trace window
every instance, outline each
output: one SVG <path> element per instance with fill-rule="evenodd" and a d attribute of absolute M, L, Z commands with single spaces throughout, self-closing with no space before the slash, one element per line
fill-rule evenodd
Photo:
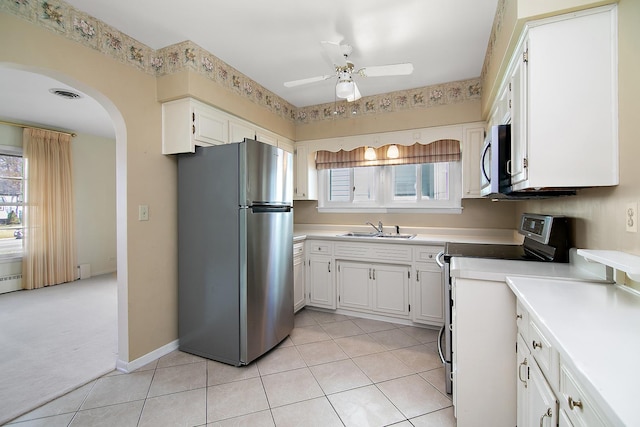
<path fill-rule="evenodd" d="M 440 162 L 431 163 L 344 168 L 336 169 L 325 169 L 318 171 L 320 188 L 319 203 L 319 211 L 335 211 L 350 212 L 357 211 L 396 212 L 405 210 L 431 212 L 461 212 L 461 162 Z"/>
<path fill-rule="evenodd" d="M 9 257 L 22 256 L 23 218 L 24 190 L 24 165 L 21 147 L 0 146 L 0 258 L 5 257 Z"/>

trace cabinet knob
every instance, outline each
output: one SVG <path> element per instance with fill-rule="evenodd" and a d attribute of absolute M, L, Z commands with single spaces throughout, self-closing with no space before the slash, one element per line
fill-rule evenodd
<path fill-rule="evenodd" d="M 518 319 L 522 319 L 523 318 L 522 314 L 517 314 L 516 317 Z"/>
<path fill-rule="evenodd" d="M 583 404 L 582 404 L 581 400 L 574 400 L 570 395 L 568 398 L 568 404 L 570 409 L 572 410 L 576 407 L 580 408 L 581 409 L 583 408 Z"/>
<path fill-rule="evenodd" d="M 534 340 L 533 339 L 532 344 L 533 349 L 540 348 L 542 348 L 543 347 L 541 342 L 537 342 Z"/>

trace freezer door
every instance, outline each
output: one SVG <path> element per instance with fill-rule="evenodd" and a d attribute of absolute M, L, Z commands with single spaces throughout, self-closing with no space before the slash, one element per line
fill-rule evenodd
<path fill-rule="evenodd" d="M 247 364 L 274 347 L 288 335 L 293 328 L 294 315 L 293 292 L 293 210 L 289 208 L 279 208 L 258 207 L 239 210 L 245 218 L 246 229 L 240 232 L 246 236 L 245 243 L 246 268 L 240 295 L 241 318 L 241 364 Z"/>
<path fill-rule="evenodd" d="M 292 154 L 270 145 L 252 140 L 246 139 L 240 145 L 240 164 L 241 178 L 245 181 L 240 183 L 241 200 L 244 200 L 244 206 L 250 206 L 254 204 L 267 204 L 292 205 L 293 195 L 293 161 Z"/>

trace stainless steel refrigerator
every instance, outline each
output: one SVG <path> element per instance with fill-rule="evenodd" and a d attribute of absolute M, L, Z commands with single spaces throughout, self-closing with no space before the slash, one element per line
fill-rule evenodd
<path fill-rule="evenodd" d="M 246 138 L 243 142 L 209 147 L 197 147 L 195 153 L 178 155 L 178 259 L 179 349 L 183 351 L 233 365 L 248 364 L 281 342 L 293 330 L 293 172 L 292 154 L 275 147 Z"/>

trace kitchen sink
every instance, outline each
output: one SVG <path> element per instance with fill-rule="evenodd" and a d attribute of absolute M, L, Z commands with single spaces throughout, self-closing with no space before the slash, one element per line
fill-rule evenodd
<path fill-rule="evenodd" d="M 385 238 L 406 239 L 411 239 L 415 237 L 415 234 L 407 234 L 385 233 L 381 233 L 383 234 L 372 232 L 347 232 L 338 236 L 345 237 L 355 237 L 378 238 Z"/>

